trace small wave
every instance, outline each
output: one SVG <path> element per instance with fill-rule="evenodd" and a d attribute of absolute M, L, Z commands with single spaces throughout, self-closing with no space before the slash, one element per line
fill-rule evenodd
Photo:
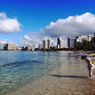
<path fill-rule="evenodd" d="M 0 67 L 10 66 L 15 65 L 17 67 L 24 64 L 29 64 L 33 63 L 37 64 L 38 63 L 42 63 L 42 61 L 34 60 L 26 60 L 22 61 L 16 61 L 11 63 L 1 64 Z"/>

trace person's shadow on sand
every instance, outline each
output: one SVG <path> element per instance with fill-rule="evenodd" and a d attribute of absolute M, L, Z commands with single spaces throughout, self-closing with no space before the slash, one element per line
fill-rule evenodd
<path fill-rule="evenodd" d="M 48 74 L 51 76 L 61 78 L 61 77 L 66 78 L 87 78 L 87 76 L 82 76 L 70 75 L 56 75 Z"/>

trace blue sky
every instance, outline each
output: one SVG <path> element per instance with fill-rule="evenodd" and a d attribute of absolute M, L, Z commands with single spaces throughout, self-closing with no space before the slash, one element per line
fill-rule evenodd
<path fill-rule="evenodd" d="M 24 42 L 24 41 L 26 42 L 25 44 L 29 44 L 30 42 L 32 45 L 34 39 L 31 38 L 34 37 L 38 37 L 38 40 L 41 41 L 42 39 L 42 37 L 39 37 L 39 35 L 41 36 L 42 31 L 39 30 L 43 30 L 45 35 L 43 35 L 43 39 L 47 36 L 51 38 L 54 37 L 54 33 L 57 35 L 55 35 L 57 38 L 58 31 L 57 31 L 53 33 L 51 32 L 55 30 L 48 29 L 52 31 L 48 31 L 46 27 L 49 26 L 49 29 L 51 26 L 50 22 L 51 23 L 52 22 L 56 24 L 59 19 L 63 19 L 66 20 L 69 16 L 73 16 L 82 15 L 88 12 L 89 12 L 91 16 L 91 14 L 95 15 L 95 0 L 0 0 L 0 13 L 2 13 L 2 12 L 6 14 L 7 18 L 14 19 L 12 20 L 17 20 L 18 23 L 16 24 L 22 24 L 17 27 L 19 29 L 15 29 L 14 31 L 6 33 L 4 31 L 0 30 L 0 43 L 4 43 L 4 39 L 6 43 L 7 41 L 19 44 L 24 44 Z M 93 33 L 94 30 L 88 30 L 92 33 Z M 65 36 L 64 32 L 63 35 Z M 85 35 L 85 30 L 84 33 Z M 59 34 L 58 36 L 60 36 Z M 69 34 L 68 36 L 70 36 Z M 10 26 L 11 28 L 11 25 Z M 65 33 L 65 30 L 64 31 Z"/>

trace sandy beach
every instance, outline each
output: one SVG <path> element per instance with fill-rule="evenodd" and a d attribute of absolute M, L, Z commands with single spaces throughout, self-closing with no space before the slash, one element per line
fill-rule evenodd
<path fill-rule="evenodd" d="M 94 75 L 92 80 L 88 78 L 88 73 L 86 65 L 84 61 L 82 61 L 78 58 L 78 63 L 73 63 L 73 59 L 71 63 L 64 64 L 64 63 L 59 65 L 59 66 L 52 71 L 49 72 L 39 79 L 29 84 L 24 87 L 21 88 L 16 91 L 13 92 L 7 95 L 95 95 L 95 69 L 94 71 Z M 83 63 L 84 62 L 84 65 Z"/>

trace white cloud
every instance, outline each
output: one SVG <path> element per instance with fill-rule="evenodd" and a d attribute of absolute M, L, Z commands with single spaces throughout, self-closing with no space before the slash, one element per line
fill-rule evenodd
<path fill-rule="evenodd" d="M 59 37 L 63 37 L 65 41 L 66 39 L 67 41 L 66 37 L 71 36 L 85 35 L 92 34 L 95 32 L 95 15 L 87 12 L 87 13 L 81 15 L 71 16 L 67 17 L 69 18 L 63 19 L 59 19 L 55 22 L 51 22 L 50 25 L 49 25 L 42 29 L 37 32 L 33 33 L 35 32 L 31 32 L 28 36 L 28 34 L 24 36 L 23 40 L 25 41 L 23 42 L 29 43 L 36 44 L 40 43 L 43 39 L 49 38 L 53 39 Z"/>
<path fill-rule="evenodd" d="M 46 38 L 46 35 L 45 38 L 42 34 L 41 36 L 39 32 L 32 32 L 28 35 L 25 35 L 23 39 L 26 43 L 31 44 L 32 42 L 32 46 L 33 45 L 37 44 L 36 45 L 40 43 L 42 40 Z"/>
<path fill-rule="evenodd" d="M 11 42 L 6 39 L 0 39 L 0 46 L 2 46 L 2 44 L 11 43 Z"/>
<path fill-rule="evenodd" d="M 6 33 L 4 34 L 12 32 L 17 32 L 21 31 L 21 26 L 22 26 L 18 21 L 16 18 L 8 18 L 6 14 L 7 13 L 1 12 L 0 15 L 0 32 L 2 33 Z"/>
<path fill-rule="evenodd" d="M 55 22 L 56 23 L 53 22 L 49 23 L 51 24 L 47 26 L 43 29 L 40 31 L 43 31 L 45 35 L 47 35 L 51 37 L 55 37 L 66 36 L 66 37 L 71 36 L 76 36 L 80 35 L 84 34 L 82 35 L 94 33 L 95 31 L 95 15 L 90 13 L 86 13 L 82 15 L 72 16 L 71 16 L 65 19 L 60 19 Z"/>
<path fill-rule="evenodd" d="M 31 41 L 33 39 L 28 36 L 29 35 L 24 35 L 24 37 L 26 40 Z"/>

